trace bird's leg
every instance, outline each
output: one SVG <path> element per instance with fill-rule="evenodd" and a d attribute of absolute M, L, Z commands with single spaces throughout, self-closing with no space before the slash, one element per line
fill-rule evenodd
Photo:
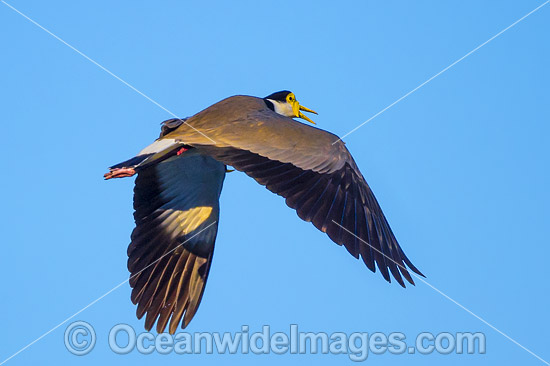
<path fill-rule="evenodd" d="M 119 178 L 130 177 L 136 174 L 136 171 L 132 168 L 117 168 L 111 170 L 107 173 L 104 175 L 104 179 L 107 180 L 114 178 Z"/>
<path fill-rule="evenodd" d="M 188 148 L 182 147 L 182 148 L 178 150 L 176 154 L 177 154 L 177 156 L 181 155 L 182 154 L 187 151 L 188 151 Z"/>

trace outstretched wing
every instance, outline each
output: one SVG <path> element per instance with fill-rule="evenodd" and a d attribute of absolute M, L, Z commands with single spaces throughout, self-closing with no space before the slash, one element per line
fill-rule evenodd
<path fill-rule="evenodd" d="M 137 306 L 137 315 L 139 319 L 146 314 L 145 329 L 150 330 L 157 321 L 157 332 L 163 332 L 170 320 L 169 333 L 174 333 L 183 317 L 182 328 L 186 327 L 198 309 L 204 290 L 212 259 L 219 218 L 219 199 L 225 174 L 225 165 L 207 156 L 201 154 L 194 148 L 179 156 L 173 156 L 157 164 L 138 171 L 134 192 L 134 215 L 136 226 L 131 235 L 131 243 L 128 249 L 128 268 L 131 273 L 130 284 L 133 289 L 131 299 Z"/>
<path fill-rule="evenodd" d="M 368 268 L 375 272 L 375 262 L 386 281 L 390 281 L 390 272 L 401 285 L 405 286 L 402 276 L 410 283 L 415 284 L 406 266 L 418 274 L 422 275 L 406 256 L 397 241 L 374 195 L 344 144 L 336 135 L 295 121 L 271 111 L 262 99 L 243 96 L 227 98 L 197 114 L 164 137 L 193 146 L 220 161 L 248 174 L 271 191 L 286 198 L 287 205 L 295 209 L 301 218 L 312 223 L 339 245 L 343 245 L 356 258 L 362 257 Z M 207 135 L 209 139 L 198 133 L 195 128 Z"/>
<path fill-rule="evenodd" d="M 372 191 L 362 176 L 356 169 L 352 160 L 340 169 L 331 173 L 319 173 L 312 170 L 301 169 L 289 163 L 284 163 L 266 158 L 248 151 L 229 148 L 220 149 L 209 146 L 204 148 L 211 156 L 247 174 L 271 191 L 285 198 L 288 206 L 296 210 L 299 217 L 304 220 L 313 223 L 315 227 L 324 232 L 337 244 L 344 245 L 350 254 L 357 258 L 361 257 L 368 268 L 375 272 L 375 262 L 384 278 L 391 283 L 389 271 L 400 285 L 406 287 L 401 275 L 410 283 L 415 284 L 406 266 L 418 274 L 422 275 L 418 269 L 411 263 L 399 245 Z"/>

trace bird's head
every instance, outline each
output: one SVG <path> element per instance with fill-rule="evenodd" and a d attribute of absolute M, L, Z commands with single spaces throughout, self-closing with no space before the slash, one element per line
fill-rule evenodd
<path fill-rule="evenodd" d="M 318 113 L 306 107 L 300 105 L 295 96 L 293 92 L 287 91 L 280 91 L 272 94 L 264 98 L 268 106 L 274 111 L 279 114 L 292 118 L 296 117 L 301 118 L 315 125 L 315 123 L 300 111 L 304 111 L 316 114 Z"/>

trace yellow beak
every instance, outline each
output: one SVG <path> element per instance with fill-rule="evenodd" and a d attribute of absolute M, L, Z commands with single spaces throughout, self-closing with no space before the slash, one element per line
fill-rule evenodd
<path fill-rule="evenodd" d="M 301 118 L 315 125 L 316 123 L 309 118 L 300 111 L 303 111 L 308 112 L 316 114 L 318 113 L 310 109 L 300 105 L 298 101 L 294 101 L 293 106 L 293 111 L 296 117 Z"/>

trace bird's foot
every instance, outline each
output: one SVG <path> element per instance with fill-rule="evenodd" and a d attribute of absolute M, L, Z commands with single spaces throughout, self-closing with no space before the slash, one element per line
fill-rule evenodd
<path fill-rule="evenodd" d="M 107 173 L 104 175 L 104 179 L 107 180 L 114 178 L 119 178 L 130 177 L 136 174 L 136 171 L 132 168 L 117 168 L 111 170 Z"/>

